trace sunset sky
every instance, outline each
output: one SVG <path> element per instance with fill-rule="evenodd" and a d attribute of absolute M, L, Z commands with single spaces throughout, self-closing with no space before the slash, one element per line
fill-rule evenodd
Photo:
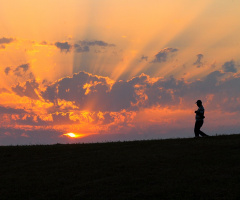
<path fill-rule="evenodd" d="M 0 0 L 0 7 L 0 133 L 0 145 L 69 143 L 117 141 L 182 137 L 194 137 L 193 129 L 195 120 L 196 100 L 201 99 L 205 108 L 205 122 L 202 130 L 210 135 L 240 133 L 240 1 L 232 0 L 121 0 Z"/>

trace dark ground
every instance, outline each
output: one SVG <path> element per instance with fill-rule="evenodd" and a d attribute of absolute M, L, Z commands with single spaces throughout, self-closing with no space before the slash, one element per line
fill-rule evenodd
<path fill-rule="evenodd" d="M 0 147 L 0 200 L 11 199 L 17 200 L 22 199 L 26 200 L 31 199 L 37 200 L 40 199 L 100 199 L 105 200 L 112 199 L 116 200 L 121 199 L 127 200 L 136 199 L 209 199 L 240 199 L 240 135 L 229 135 L 195 139 L 176 139 L 110 143 L 88 144 L 59 145 L 17 146 Z"/>

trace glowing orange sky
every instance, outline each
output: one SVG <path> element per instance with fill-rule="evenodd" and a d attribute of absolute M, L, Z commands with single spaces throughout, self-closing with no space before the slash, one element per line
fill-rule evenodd
<path fill-rule="evenodd" d="M 66 133 L 74 133 L 82 137 L 76 137 L 76 141 L 96 141 L 151 138 L 191 136 L 194 119 L 195 100 L 201 98 L 205 103 L 211 123 L 207 120 L 205 124 L 207 130 L 213 133 L 226 129 L 234 133 L 238 128 L 238 110 L 239 102 L 237 86 L 239 80 L 240 24 L 240 1 L 210 0 L 173 0 L 169 1 L 143 0 L 116 0 L 78 0 L 58 1 L 38 0 L 34 1 L 22 0 L 2 0 L 0 10 L 0 23 L 1 27 L 0 40 L 0 120 L 0 144 L 43 143 L 69 142 Z M 216 111 L 220 119 L 215 121 Z M 40 135 L 37 131 L 45 133 Z M 220 100 L 217 104 L 213 101 Z"/>

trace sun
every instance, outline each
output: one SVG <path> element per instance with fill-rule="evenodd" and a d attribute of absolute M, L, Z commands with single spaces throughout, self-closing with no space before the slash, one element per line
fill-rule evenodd
<path fill-rule="evenodd" d="M 62 135 L 64 136 L 68 136 L 67 137 L 75 139 L 73 138 L 81 138 L 87 136 L 87 134 L 82 134 L 70 132 Z"/>
<path fill-rule="evenodd" d="M 73 133 L 67 133 L 63 135 L 73 138 L 77 138 L 79 136 L 77 134 Z"/>

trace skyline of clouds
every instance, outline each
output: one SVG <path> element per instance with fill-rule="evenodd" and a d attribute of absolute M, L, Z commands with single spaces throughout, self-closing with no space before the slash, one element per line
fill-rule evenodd
<path fill-rule="evenodd" d="M 192 82 L 188 82 L 183 79 L 177 79 L 173 77 L 165 78 L 154 78 L 144 74 L 125 81 L 113 81 L 108 78 L 90 74 L 85 72 L 80 72 L 69 77 L 66 77 L 52 83 L 49 83 L 42 89 L 35 79 L 29 80 L 14 87 L 12 87 L 12 91 L 21 98 L 25 97 L 30 98 L 33 102 L 31 109 L 21 108 L 15 108 L 0 106 L 1 116 L 9 120 L 9 124 L 0 126 L 10 130 L 15 130 L 21 134 L 15 137 L 23 137 L 28 139 L 32 136 L 27 134 L 29 127 L 37 130 L 40 128 L 44 133 L 53 128 L 61 125 L 62 128 L 56 129 L 58 133 L 55 139 L 61 141 L 63 140 L 62 135 L 64 126 L 76 125 L 87 123 L 97 127 L 99 133 L 110 134 L 110 132 L 118 138 L 121 131 L 127 131 L 129 134 L 135 131 L 139 132 L 143 127 L 136 128 L 137 118 L 143 110 L 153 110 L 157 108 L 161 110 L 167 109 L 173 113 L 175 109 L 186 116 L 185 110 L 189 110 L 189 104 L 193 104 L 198 99 L 202 99 L 208 110 L 208 117 L 211 119 L 214 112 L 221 112 L 231 116 L 239 115 L 239 99 L 240 93 L 238 87 L 240 83 L 240 77 L 238 73 L 234 76 L 230 76 L 233 72 L 224 70 L 225 64 L 222 71 L 217 70 L 209 74 L 202 80 L 197 80 Z M 166 130 L 166 125 L 170 126 L 173 121 L 166 121 L 163 125 L 161 121 L 148 125 L 143 129 L 150 128 L 155 124 L 158 128 Z M 50 105 L 44 109 L 45 114 L 40 114 L 37 109 L 39 101 Z M 187 113 L 186 119 L 193 118 L 193 114 Z M 226 61 L 227 66 L 235 61 Z M 85 138 L 88 142 L 87 138 L 94 138 L 94 135 Z M 137 136 L 133 134 L 128 137 L 130 138 Z M 88 114 L 84 114 L 87 109 Z M 5 134 L 4 138 L 9 137 Z M 155 133 L 150 134 L 152 137 Z"/>

